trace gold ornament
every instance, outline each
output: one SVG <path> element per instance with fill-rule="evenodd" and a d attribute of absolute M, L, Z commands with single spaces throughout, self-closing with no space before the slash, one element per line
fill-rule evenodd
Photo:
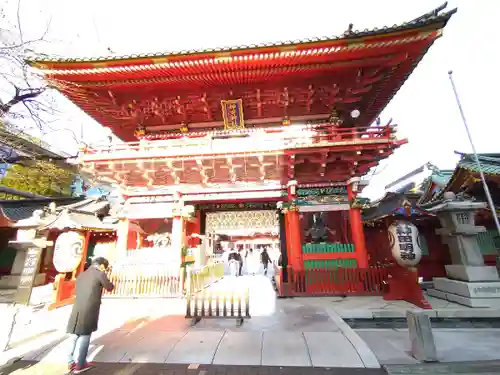
<path fill-rule="evenodd" d="M 138 127 L 137 127 L 134 133 L 135 136 L 137 137 L 141 137 L 146 135 L 146 131 L 144 127 L 140 126 Z"/>
<path fill-rule="evenodd" d="M 184 123 L 183 122 L 180 128 L 181 133 L 187 133 L 189 130 L 188 125 Z"/>

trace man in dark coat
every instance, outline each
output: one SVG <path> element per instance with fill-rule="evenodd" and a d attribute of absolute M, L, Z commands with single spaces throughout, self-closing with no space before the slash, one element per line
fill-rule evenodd
<path fill-rule="evenodd" d="M 71 334 L 71 341 L 70 350 L 68 354 L 68 361 L 69 371 L 75 374 L 79 374 L 89 370 L 94 366 L 86 361 L 90 342 L 90 335 L 97 330 L 103 288 L 110 292 L 115 288 L 105 273 L 110 263 L 104 257 L 97 257 L 92 262 L 89 268 L 85 271 L 77 278 L 75 292 L 75 302 L 67 326 L 67 333 Z M 77 353 L 75 362 L 75 350 Z"/>
<path fill-rule="evenodd" d="M 260 255 L 261 255 L 261 262 L 263 265 L 264 271 L 264 275 L 267 275 L 268 271 L 268 267 L 269 263 L 271 263 L 270 257 L 267 251 L 266 247 L 264 247 Z"/>

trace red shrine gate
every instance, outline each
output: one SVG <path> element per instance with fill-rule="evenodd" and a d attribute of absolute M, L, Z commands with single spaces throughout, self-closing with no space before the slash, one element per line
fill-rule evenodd
<path fill-rule="evenodd" d="M 101 180 L 119 183 L 127 202 L 121 218 L 116 253 L 109 256 L 118 260 L 143 239 L 145 221 L 157 221 L 157 230 L 165 221 L 169 226 L 175 266 L 183 264 L 185 245 L 201 246 L 192 233 L 203 234 L 203 210 L 199 208 L 204 204 L 221 205 L 274 204 L 279 203 L 282 252 L 291 279 L 286 281 L 298 293 L 309 293 L 310 278 L 296 277 L 307 268 L 355 267 L 364 271 L 340 271 L 366 275 L 351 285 L 363 285 L 364 291 L 375 290 L 368 286 L 370 260 L 361 222 L 362 200 L 356 198 L 366 183 L 360 178 L 406 141 L 395 138 L 396 126 L 389 123 L 381 126 L 378 116 L 437 38 L 455 10 L 443 13 L 441 7 L 410 22 L 395 27 L 363 31 L 348 30 L 340 37 L 236 48 L 100 59 L 34 59 L 30 64 L 43 72 L 47 80 L 77 105 L 127 143 L 85 148 L 79 160 L 83 171 Z M 339 276 L 330 275 L 328 292 L 336 292 Z M 341 187 L 345 191 L 318 195 L 318 190 Z M 303 224 L 313 213 L 314 227 L 303 229 Z M 312 232 L 315 238 L 306 243 Z M 341 290 L 355 290 L 351 286 Z"/>

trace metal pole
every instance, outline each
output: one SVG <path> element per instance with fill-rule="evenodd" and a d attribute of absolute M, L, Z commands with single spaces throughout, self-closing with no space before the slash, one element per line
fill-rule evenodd
<path fill-rule="evenodd" d="M 470 131 L 466 120 L 456 87 L 454 83 L 453 76 L 453 72 L 449 71 L 448 73 L 451 84 L 456 100 L 459 111 L 462 118 L 463 123 L 468 136 L 473 153 L 475 161 L 477 165 L 479 170 L 480 178 L 482 182 L 484 190 L 493 218 L 495 225 L 499 235 L 500 235 L 500 224 L 493 201 L 491 194 L 486 182 L 482 167 L 477 154 Z"/>

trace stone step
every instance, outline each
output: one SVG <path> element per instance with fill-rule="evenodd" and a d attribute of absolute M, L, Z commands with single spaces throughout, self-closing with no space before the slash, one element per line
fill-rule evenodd
<path fill-rule="evenodd" d="M 414 364 L 408 365 L 388 365 L 384 366 L 385 370 L 391 375 L 401 374 L 412 375 L 423 374 L 421 375 L 438 374 L 483 375 L 496 374 L 500 374 L 500 361 L 496 360 L 489 360 L 487 361 L 480 361 L 445 363 Z"/>
<path fill-rule="evenodd" d="M 0 277 L 0 289 L 11 289 L 17 287 L 18 283 L 19 285 L 20 275 L 4 275 Z"/>
<path fill-rule="evenodd" d="M 14 300 L 15 295 L 17 291 L 16 289 L 11 289 L 13 288 L 7 289 L 0 288 L 0 303 L 12 303 Z"/>
<path fill-rule="evenodd" d="M 426 292 L 430 296 L 445 300 L 465 306 L 473 308 L 491 308 L 496 310 L 500 309 L 500 298 L 475 298 L 463 296 L 448 292 L 436 289 L 431 289 Z"/>
<path fill-rule="evenodd" d="M 487 282 L 468 282 L 446 278 L 434 278 L 434 288 L 443 291 L 466 297 L 477 298 L 500 298 L 500 281 L 494 282 L 489 281 Z"/>

